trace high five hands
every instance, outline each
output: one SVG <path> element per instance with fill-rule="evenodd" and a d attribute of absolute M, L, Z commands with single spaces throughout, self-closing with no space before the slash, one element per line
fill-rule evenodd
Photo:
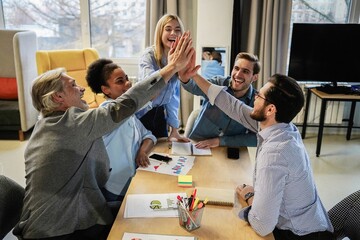
<path fill-rule="evenodd" d="M 176 39 L 173 43 L 168 54 L 168 64 L 174 64 L 174 65 L 177 70 L 181 70 L 186 66 L 187 66 L 193 57 L 195 57 L 195 50 L 192 46 L 192 39 L 189 31 L 185 31 L 180 38 L 178 36 Z"/>
<path fill-rule="evenodd" d="M 184 68 L 178 72 L 179 78 L 181 81 L 185 83 L 189 81 L 189 79 L 194 77 L 197 73 L 200 67 L 200 65 L 196 65 L 196 54 L 194 53 L 191 57 L 189 62 L 188 63 L 185 68 Z"/>

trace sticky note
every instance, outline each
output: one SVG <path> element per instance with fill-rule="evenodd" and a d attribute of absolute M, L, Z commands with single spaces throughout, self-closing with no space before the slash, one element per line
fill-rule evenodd
<path fill-rule="evenodd" d="M 192 187 L 193 183 L 192 185 L 192 175 L 178 175 L 178 186 L 183 187 Z"/>

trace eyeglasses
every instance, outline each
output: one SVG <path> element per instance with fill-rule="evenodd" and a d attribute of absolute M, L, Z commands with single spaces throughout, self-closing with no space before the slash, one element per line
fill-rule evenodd
<path fill-rule="evenodd" d="M 272 101 L 269 100 L 264 97 L 260 96 L 259 91 L 255 91 L 254 95 L 256 95 L 254 96 L 262 99 L 272 104 L 273 104 Z"/>

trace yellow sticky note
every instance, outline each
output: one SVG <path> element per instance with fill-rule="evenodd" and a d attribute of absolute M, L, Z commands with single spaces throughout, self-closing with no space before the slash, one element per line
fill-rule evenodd
<path fill-rule="evenodd" d="M 178 186 L 183 187 L 192 187 L 192 175 L 179 175 L 178 178 Z"/>

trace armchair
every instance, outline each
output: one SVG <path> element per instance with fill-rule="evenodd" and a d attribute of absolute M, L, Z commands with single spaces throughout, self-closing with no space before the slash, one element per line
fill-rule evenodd
<path fill-rule="evenodd" d="M 74 78 L 77 82 L 77 84 L 84 87 L 85 91 L 83 99 L 87 102 L 91 109 L 99 106 L 101 102 L 105 100 L 102 94 L 94 94 L 89 87 L 85 78 L 88 66 L 95 60 L 99 59 L 99 55 L 96 49 L 90 48 L 86 48 L 84 49 L 75 49 L 53 50 L 45 50 L 37 51 L 36 54 L 37 69 L 39 75 L 49 70 L 57 68 L 62 67 L 66 69 L 68 75 Z"/>
<path fill-rule="evenodd" d="M 32 99 L 30 94 L 32 82 L 37 76 L 36 67 L 36 60 L 35 56 L 37 48 L 37 40 L 35 32 L 30 31 L 12 30 L 0 30 L 0 63 L 0 82 L 1 86 L 0 91 L 0 131 L 18 131 L 20 141 L 24 140 L 24 133 L 34 126 L 37 120 L 38 112 L 32 105 Z"/>

